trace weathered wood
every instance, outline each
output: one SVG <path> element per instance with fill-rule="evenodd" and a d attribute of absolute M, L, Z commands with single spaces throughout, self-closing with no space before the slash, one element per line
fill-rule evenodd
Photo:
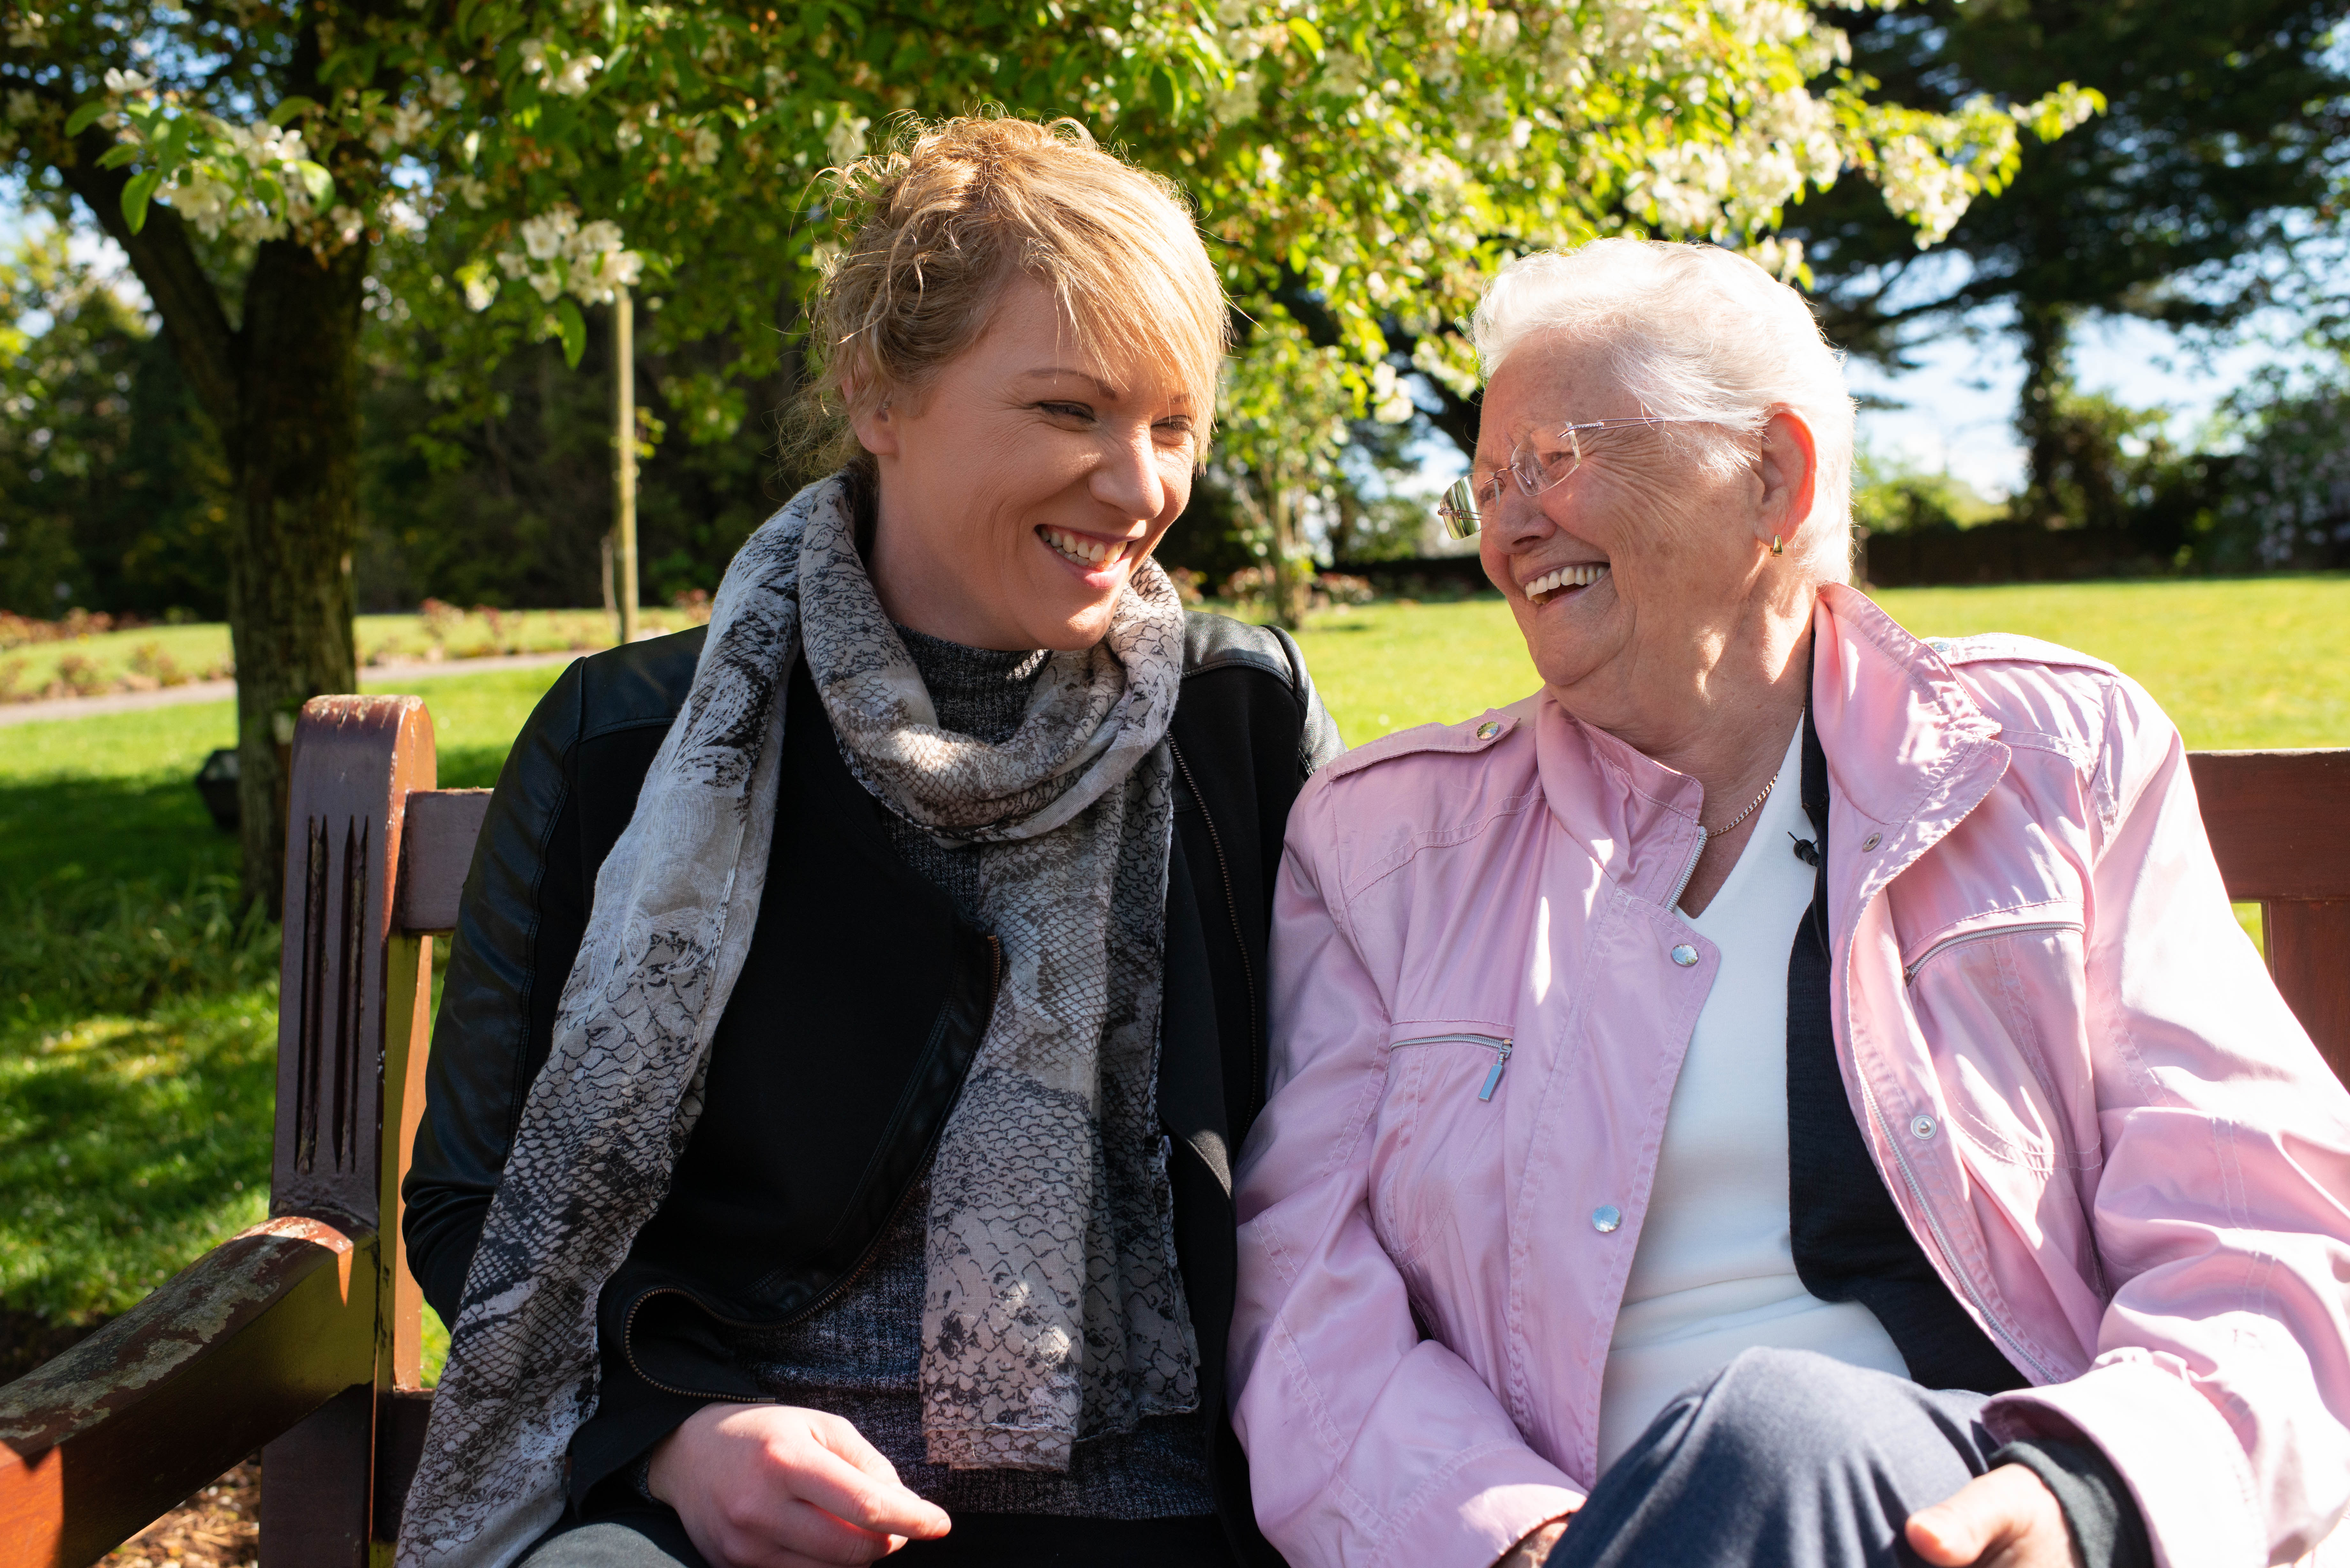
<path fill-rule="evenodd" d="M 378 1406 L 377 1467 L 375 1480 L 375 1510 L 377 1539 L 385 1542 L 395 1542 L 406 1493 L 421 1460 L 432 1399 L 431 1391 L 404 1389 L 387 1394 Z"/>
<path fill-rule="evenodd" d="M 2190 753 L 2189 760 L 2205 827 L 2231 898 L 2240 902 L 2350 898 L 2350 750 L 2230 751 Z"/>
<path fill-rule="evenodd" d="M 380 1250 L 371 1234 L 349 1235 L 314 1220 L 281 1217 L 249 1230 L 215 1249 L 89 1338 L 0 1392 L 0 1568 L 82 1568 L 347 1388 L 369 1384 L 376 1360 Z"/>
<path fill-rule="evenodd" d="M 2324 900 L 2276 900 L 2263 906 L 2264 934 L 2269 964 L 2281 993 L 2336 1075 L 2350 1085 L 2350 867 L 2344 867 L 2339 879 L 2345 897 Z"/>
<path fill-rule="evenodd" d="M 334 1565 L 338 1568 L 368 1568 L 372 1525 L 375 1388 L 368 1382 L 347 1387 L 263 1450 L 258 1561 L 264 1565 Z"/>
<path fill-rule="evenodd" d="M 429 1002 L 429 945 L 394 923 L 410 795 L 432 788 L 436 765 L 432 724 L 419 697 L 325 697 L 306 703 L 296 730 L 292 763 L 282 957 L 276 1128 L 271 1210 L 341 1217 L 374 1231 L 389 1218 L 392 1239 L 374 1254 L 375 1357 L 353 1393 L 310 1415 L 265 1448 L 264 1475 L 284 1478 L 265 1488 L 261 1553 L 266 1568 L 366 1568 L 373 1528 L 374 1413 L 378 1398 L 416 1370 L 418 1293 L 399 1260 L 397 1172 L 421 1088 L 419 1054 Z"/>
<path fill-rule="evenodd" d="M 446 932 L 455 926 L 462 890 L 493 791 L 484 789 L 418 791 L 409 795 L 407 829 L 403 841 L 396 921 L 398 929 L 411 932 Z"/>

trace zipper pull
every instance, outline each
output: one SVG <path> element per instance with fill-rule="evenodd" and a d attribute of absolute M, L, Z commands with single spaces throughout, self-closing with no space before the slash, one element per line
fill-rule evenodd
<path fill-rule="evenodd" d="M 1495 1045 L 1496 1059 L 1478 1096 L 1481 1102 L 1489 1102 L 1497 1089 L 1513 1049 L 1513 1042 L 1505 1037 Z"/>

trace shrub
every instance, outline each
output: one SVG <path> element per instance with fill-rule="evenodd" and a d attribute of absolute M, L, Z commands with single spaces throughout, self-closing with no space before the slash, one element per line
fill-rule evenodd
<path fill-rule="evenodd" d="M 132 673 L 144 678 L 157 687 L 169 688 L 188 684 L 190 677 L 163 649 L 160 643 L 151 641 L 138 646 L 130 657 L 129 667 Z"/>
<path fill-rule="evenodd" d="M 78 653 L 63 656 L 57 666 L 57 683 L 71 695 L 90 696 L 110 691 L 115 683 L 96 660 Z"/>

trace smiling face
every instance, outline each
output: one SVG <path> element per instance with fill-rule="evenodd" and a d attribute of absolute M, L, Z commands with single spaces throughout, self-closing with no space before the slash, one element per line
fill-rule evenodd
<path fill-rule="evenodd" d="M 1709 680 L 1723 659 L 1757 639 L 1758 622 L 1774 607 L 1783 619 L 1793 573 L 1775 569 L 1767 541 L 1810 508 L 1809 432 L 1791 415 L 1773 418 L 1752 462 L 1708 463 L 1689 450 L 1697 426 L 1638 427 L 1584 434 L 1582 463 L 1565 482 L 1529 499 L 1505 475 L 1497 503 L 1485 508 L 1479 543 L 1486 574 L 1508 599 L 1544 683 L 1570 712 L 1638 744 L 1708 711 Z M 1517 346 L 1494 374 L 1484 394 L 1473 476 L 1480 483 L 1505 466 L 1515 441 L 1587 421 L 1648 413 L 1617 379 L 1600 346 L 1555 333 Z M 1802 448 L 1801 475 L 1783 472 L 1788 447 Z"/>
<path fill-rule="evenodd" d="M 1106 635 L 1117 597 L 1190 499 L 1203 389 L 1183 388 L 1142 357 L 1084 352 L 1049 288 L 1024 273 L 1006 282 L 983 333 L 911 396 L 897 392 L 876 412 L 855 421 L 857 437 L 879 464 L 879 507 L 871 574 L 884 608 L 899 624 L 967 646 L 1006 650 L 1087 649 Z"/>

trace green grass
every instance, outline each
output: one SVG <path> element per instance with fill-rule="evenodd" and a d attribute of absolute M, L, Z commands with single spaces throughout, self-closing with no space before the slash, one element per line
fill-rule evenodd
<path fill-rule="evenodd" d="M 2336 575 L 2230 581 L 2183 581 L 1881 590 L 1874 597 L 1893 618 L 1921 637 L 2002 630 L 2040 638 L 2106 659 L 2146 685 L 2196 749 L 2350 745 L 2350 576 Z M 1539 684 L 1505 604 L 1496 596 L 1444 604 L 1381 604 L 1318 615 L 1298 639 L 1322 693 L 1350 745 L 1411 724 L 1458 720 L 1529 694 Z"/>
<path fill-rule="evenodd" d="M 0 927 L 11 932 L 0 960 L 0 1306 L 71 1321 L 119 1312 L 201 1251 L 264 1214 L 270 1153 L 276 999 L 276 929 L 237 907 L 234 841 L 213 829 L 190 782 L 206 752 L 234 739 L 234 710 L 224 701 L 0 729 Z M 559 667 L 368 682 L 425 696 L 435 723 L 442 784 L 457 787 L 493 784 L 515 733 Z"/>
<path fill-rule="evenodd" d="M 230 635 L 225 623 L 199 623 L 178 626 L 156 626 L 0 650 L 0 701 L 22 700 L 37 694 L 69 695 L 176 685 L 233 673 Z M 594 650 L 612 645 L 613 623 L 599 610 L 504 611 L 494 620 L 486 615 L 384 615 L 358 617 L 355 636 L 359 660 L 365 667 L 403 659 L 462 659 L 497 654 Z M 677 610 L 647 610 L 641 625 L 655 631 L 675 630 L 688 623 Z"/>
<path fill-rule="evenodd" d="M 233 711 L 222 703 L 0 728 L 0 1306 L 74 1321 L 122 1310 L 165 1274 L 263 1213 L 269 1160 L 276 996 L 276 931 L 234 908 L 234 844 L 211 828 L 189 781 L 206 752 L 233 739 Z M 1886 591 L 1879 602 L 1924 636 L 2005 629 L 2042 637 L 2106 658 L 2145 682 L 2196 747 L 2350 745 L 2350 577 Z M 1322 615 L 1300 637 L 1319 687 L 1350 744 L 1414 723 L 1454 721 L 1524 696 L 1538 684 L 1504 604 L 1489 597 L 1444 604 L 1381 604 Z M 368 689 L 419 692 L 431 703 L 444 786 L 490 784 L 520 723 L 559 668 L 370 679 Z M 428 1364 L 437 1366 L 438 1324 L 428 1323 Z"/>

